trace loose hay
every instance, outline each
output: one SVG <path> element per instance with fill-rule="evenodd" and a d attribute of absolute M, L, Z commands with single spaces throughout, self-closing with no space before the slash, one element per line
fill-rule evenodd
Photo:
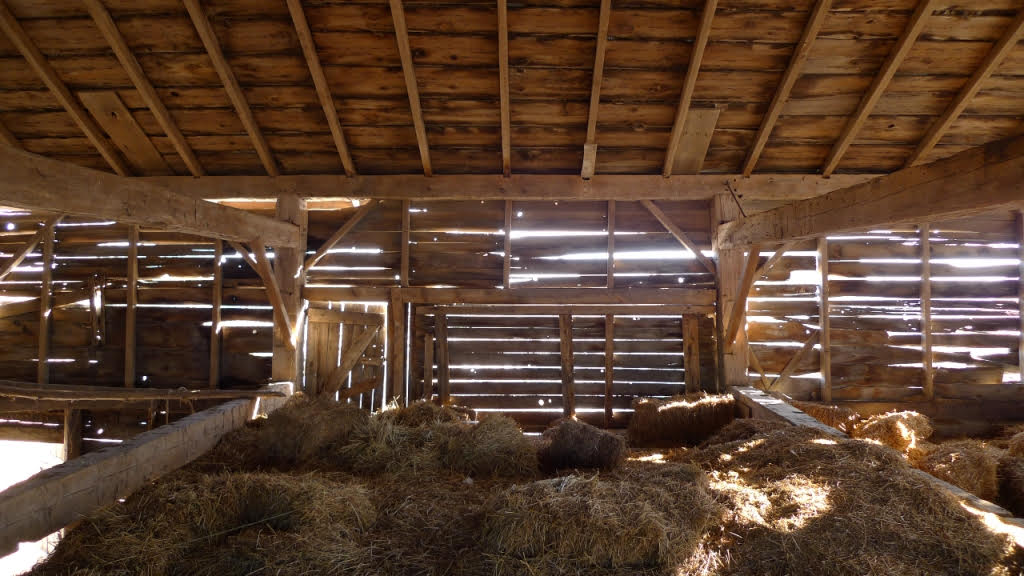
<path fill-rule="evenodd" d="M 490 414 L 483 416 L 477 425 L 451 433 L 437 433 L 434 442 L 439 448 L 439 457 L 442 464 L 456 471 L 473 476 L 483 475 L 500 476 L 531 476 L 537 473 L 537 446 L 525 436 L 517 423 L 506 415 Z"/>
<path fill-rule="evenodd" d="M 718 511 L 706 491 L 702 474 L 691 466 L 678 464 L 665 467 L 661 481 L 647 483 L 590 476 L 571 475 L 514 486 L 499 494 L 487 504 L 482 536 L 484 548 L 496 557 L 496 573 L 562 574 L 579 573 L 595 568 L 668 567 L 690 556 L 697 547 L 702 535 L 714 520 Z M 673 480 L 672 468 L 679 472 Z"/>
<path fill-rule="evenodd" d="M 542 445 L 538 451 L 537 456 L 542 470 L 549 472 L 563 469 L 580 468 L 590 468 L 610 470 L 621 464 L 626 455 L 625 441 L 619 436 L 581 421 L 566 418 L 558 421 L 556 425 L 546 430 L 543 434 Z"/>
<path fill-rule="evenodd" d="M 1007 443 L 1007 450 L 1009 455 L 1016 458 L 1024 458 L 1024 432 L 1019 432 L 1010 438 Z"/>
<path fill-rule="evenodd" d="M 791 400 L 789 403 L 793 406 L 821 422 L 827 425 L 840 430 L 848 434 L 852 433 L 856 426 L 861 420 L 860 414 L 850 408 L 824 404 Z"/>
<path fill-rule="evenodd" d="M 628 427 L 629 442 L 633 446 L 660 447 L 698 444 L 733 420 L 735 400 L 731 395 L 694 395 L 676 396 L 667 399 L 641 398 L 635 399 L 632 404 L 634 411 Z"/>
<path fill-rule="evenodd" d="M 464 422 L 474 419 L 473 411 L 465 408 L 452 406 L 441 406 L 428 401 L 419 401 L 403 407 L 396 407 L 382 413 L 377 417 L 391 421 L 394 424 L 413 427 L 426 426 L 440 422 Z"/>
<path fill-rule="evenodd" d="M 918 442 L 928 439 L 931 435 L 933 430 L 929 419 L 924 415 L 911 411 L 893 412 L 870 417 L 854 429 L 853 436 L 857 438 L 872 440 L 904 454 Z"/>
<path fill-rule="evenodd" d="M 985 500 L 995 500 L 1000 492 L 997 473 L 999 460 L 1001 455 L 999 451 L 989 447 L 977 440 L 962 440 L 940 444 L 919 463 L 921 469 Z"/>
<path fill-rule="evenodd" d="M 1007 456 L 1000 459 L 998 472 L 999 478 L 999 497 L 998 502 L 1017 517 L 1024 517 L 1024 459 Z"/>
<path fill-rule="evenodd" d="M 790 427 L 788 424 L 781 422 L 761 419 L 747 418 L 741 418 L 734 421 L 724 427 L 709 438 L 702 445 L 707 446 L 718 444 L 722 444 L 739 440 L 744 440 L 773 431 Z"/>

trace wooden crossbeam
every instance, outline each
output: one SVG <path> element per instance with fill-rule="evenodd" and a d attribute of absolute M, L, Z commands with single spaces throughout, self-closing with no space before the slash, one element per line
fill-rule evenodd
<path fill-rule="evenodd" d="M 325 74 L 323 70 L 311 30 L 305 15 L 301 0 L 285 0 L 308 67 L 310 71 L 317 95 L 327 120 L 328 125 L 343 167 L 346 173 L 350 176 L 356 175 L 356 170 L 351 157 L 335 105 L 333 96 Z"/>
<path fill-rule="evenodd" d="M 1024 30 L 1024 9 L 1021 9 L 998 42 L 991 49 L 982 62 L 943 113 L 931 126 L 908 159 L 905 166 L 910 167 L 924 159 L 939 142 L 953 123 L 960 115 L 981 88 L 984 83 L 998 68 L 1011 51 L 1016 48 Z"/>
<path fill-rule="evenodd" d="M 810 52 L 813 43 L 831 7 L 832 0 L 818 0 L 805 27 L 789 63 L 759 128 L 743 166 L 743 175 L 748 176 L 752 173 L 794 85 L 801 74 Z"/>
<path fill-rule="evenodd" d="M 220 79 L 267 173 L 271 176 L 278 176 L 280 172 L 271 150 L 265 139 L 261 130 L 254 117 L 244 93 L 234 73 L 225 57 L 215 32 L 199 0 L 183 0 L 184 5 Z"/>
<path fill-rule="evenodd" d="M 704 6 L 696 38 L 692 48 L 688 67 L 679 101 L 663 167 L 662 175 L 667 178 L 672 175 L 675 160 L 688 113 L 691 103 L 704 53 L 712 27 L 712 23 L 718 0 L 705 0 Z"/>
<path fill-rule="evenodd" d="M 925 165 L 904 169 L 865 183 L 834 191 L 821 197 L 791 203 L 775 209 L 723 224 L 718 229 L 719 248 L 761 243 L 777 243 L 838 233 L 905 223 L 929 222 L 959 218 L 997 208 L 1014 208 L 1024 203 L 1020 190 L 1021 179 L 1024 174 L 1024 137 L 1016 137 L 987 144 Z"/>
<path fill-rule="evenodd" d="M 332 394 L 340 390 L 344 381 L 375 338 L 381 326 L 367 326 L 352 342 L 345 351 L 338 366 L 329 374 L 324 390 L 325 394 Z"/>
<path fill-rule="evenodd" d="M 134 86 L 193 176 L 201 176 L 205 174 L 204 169 L 159 96 L 124 39 L 112 18 L 101 0 L 83 0 L 94 22 L 110 46 Z"/>
<path fill-rule="evenodd" d="M 878 73 L 861 99 L 856 110 L 848 120 L 840 136 L 832 146 L 821 173 L 825 176 L 830 176 L 835 171 L 848 148 L 872 112 L 897 71 L 911 50 L 924 27 L 927 19 L 933 12 L 938 0 L 919 0 L 916 8 L 894 48 L 890 52 Z"/>
<path fill-rule="evenodd" d="M 727 350 L 731 349 L 746 315 L 746 303 L 753 285 L 757 278 L 756 271 L 759 260 L 760 245 L 756 244 L 750 247 L 743 273 L 731 312 L 725 335 L 724 343 Z"/>
<path fill-rule="evenodd" d="M 808 351 L 811 350 L 818 341 L 820 332 L 813 332 L 798 351 L 794 355 L 785 366 L 779 376 L 773 380 L 769 389 L 774 389 L 783 383 L 789 380 L 795 372 L 801 361 Z"/>
<path fill-rule="evenodd" d="M 507 0 L 498 0 L 498 46 L 499 80 L 500 111 L 501 119 L 502 174 L 507 177 L 511 175 L 511 130 L 509 70 L 509 50 L 508 17 Z"/>
<path fill-rule="evenodd" d="M 17 21 L 4 2 L 0 1 L 0 28 L 28 62 L 50 91 L 104 159 L 117 174 L 123 176 L 127 175 L 131 172 L 122 158 L 106 139 L 103 133 L 89 114 L 82 106 L 53 69 L 45 57 Z"/>
<path fill-rule="evenodd" d="M 20 265 L 24 260 L 49 233 L 48 231 L 58 224 L 63 216 L 55 216 L 46 220 L 42 227 L 25 242 L 11 257 L 0 270 L 0 281 L 4 278 Z"/>
<path fill-rule="evenodd" d="M 257 265 L 257 270 L 263 281 L 270 301 L 274 311 L 275 318 L 279 325 L 286 328 L 289 337 L 285 339 L 290 349 L 295 347 L 295 332 L 296 328 L 293 314 L 288 308 L 268 257 L 265 246 L 261 240 L 257 239 L 251 243 L 253 255 Z"/>
<path fill-rule="evenodd" d="M 583 305 L 574 304 L 560 305 L 536 305 L 524 304 L 492 305 L 472 305 L 461 304 L 434 307 L 417 306 L 416 315 L 436 313 L 443 309 L 449 315 L 553 315 L 570 314 L 574 316 L 594 316 L 611 315 L 615 316 L 656 315 L 708 315 L 714 313 L 714 305 L 663 304 L 643 305 L 617 304 Z M 559 288 L 554 290 L 572 290 L 567 288 Z"/>
<path fill-rule="evenodd" d="M 433 173 L 427 137 L 420 100 L 419 93 L 402 0 L 389 0 L 390 9 L 406 87 L 415 132 L 424 173 L 428 177 Z"/>
<path fill-rule="evenodd" d="M 608 42 L 608 32 L 611 9 L 611 0 L 601 0 L 592 79 L 591 93 L 588 114 L 587 132 L 586 136 L 581 173 L 582 178 L 589 179 L 594 175 L 596 168 L 596 160 L 597 150 L 596 133 L 605 56 Z"/>
<path fill-rule="evenodd" d="M 283 397 L 285 393 L 275 390 L 218 390 L 178 388 L 172 389 L 150 388 L 126 388 L 102 386 L 80 385 L 40 384 L 9 380 L 0 380 L 0 397 L 37 401 L 67 402 L 72 405 L 76 402 L 106 402 L 117 403 L 159 400 L 172 400 L 183 401 L 205 399 L 222 400 L 226 399 L 272 397 Z"/>
<path fill-rule="evenodd" d="M 307 259 L 303 265 L 303 270 L 306 272 L 315 265 L 332 249 L 336 246 L 338 242 L 348 234 L 379 202 L 372 200 L 360 206 L 358 210 L 326 241 Z"/>
<path fill-rule="evenodd" d="M 514 304 L 580 306 L 627 305 L 631 306 L 652 305 L 686 306 L 703 308 L 714 305 L 716 292 L 710 289 L 686 288 L 646 289 L 642 288 L 622 289 L 584 288 L 521 288 L 513 290 L 493 289 L 411 287 L 400 289 L 403 301 L 434 305 L 465 304 L 509 305 Z M 390 288 L 371 287 L 305 286 L 303 290 L 303 297 L 312 302 L 384 302 L 390 298 Z"/>
<path fill-rule="evenodd" d="M 713 261 L 706 257 L 695 243 L 651 200 L 642 200 L 641 202 L 647 209 L 666 229 L 671 235 L 685 247 L 692 252 L 698 261 L 712 274 L 716 274 L 716 267 Z"/>
<path fill-rule="evenodd" d="M 125 178 L 36 155 L 4 146 L 0 151 L 0 204 L 32 211 L 80 215 L 127 224 L 137 224 L 144 227 L 236 241 L 249 241 L 257 234 L 267 243 L 279 247 L 297 246 L 300 240 L 299 227 L 252 213 L 175 193 L 162 186 L 137 178 Z"/>

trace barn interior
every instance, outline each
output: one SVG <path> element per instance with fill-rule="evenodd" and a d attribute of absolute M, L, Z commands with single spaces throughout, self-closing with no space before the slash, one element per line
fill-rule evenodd
<path fill-rule="evenodd" d="M 471 0 L 0 0 L 0 455 L 13 464 L 0 485 L 0 554 L 50 552 L 9 573 L 60 574 L 1018 574 L 1024 559 L 1024 5 L 1015 0 Z M 917 543 L 892 550 L 880 534 Z M 881 529 L 886 509 L 904 514 Z"/>

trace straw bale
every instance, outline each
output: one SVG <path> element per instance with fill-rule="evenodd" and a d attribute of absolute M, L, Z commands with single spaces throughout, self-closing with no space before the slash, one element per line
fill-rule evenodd
<path fill-rule="evenodd" d="M 537 449 L 535 444 L 525 436 L 515 420 L 501 414 L 487 414 L 474 426 L 457 428 L 438 426 L 432 429 L 433 435 L 431 441 L 437 448 L 441 463 L 451 469 L 472 476 L 484 475 L 499 476 L 531 476 L 537 473 Z"/>
<path fill-rule="evenodd" d="M 727 443 L 739 440 L 744 440 L 776 430 L 789 427 L 790 425 L 783 422 L 762 419 L 748 418 L 742 418 L 733 421 L 714 434 L 703 443 L 704 446 Z"/>
<path fill-rule="evenodd" d="M 1024 517 L 1024 459 L 1008 456 L 1000 458 L 998 471 L 999 477 L 999 496 L 998 503 L 1007 509 L 1017 517 Z"/>
<path fill-rule="evenodd" d="M 920 468 L 929 473 L 985 500 L 994 500 L 998 497 L 999 487 L 997 471 L 999 459 L 1002 455 L 999 450 L 992 448 L 977 440 L 967 439 L 940 444 L 921 461 Z"/>
<path fill-rule="evenodd" d="M 565 418 L 556 422 L 554 426 L 544 431 L 541 446 L 537 453 L 541 469 L 548 472 L 564 469 L 577 468 L 592 468 L 610 470 L 620 465 L 626 456 L 626 447 L 624 439 L 617 435 L 575 419 Z"/>
<path fill-rule="evenodd" d="M 731 395 L 718 395 L 692 394 L 684 396 L 674 396 L 666 399 L 646 398 L 638 398 L 633 401 L 634 413 L 631 418 L 628 429 L 629 443 L 634 446 L 662 447 L 681 445 L 695 445 L 706 439 L 734 419 L 735 401 Z"/>
<path fill-rule="evenodd" d="M 845 433 L 850 434 L 861 420 L 860 414 L 850 408 L 824 404 L 792 400 L 788 403 L 821 422 Z"/>
<path fill-rule="evenodd" d="M 421 400 L 410 404 L 410 405 L 387 410 L 381 413 L 379 417 L 389 420 L 395 424 L 412 427 L 427 426 L 439 422 L 466 422 L 474 419 L 472 410 L 454 406 L 441 406 L 425 400 Z"/>
<path fill-rule="evenodd" d="M 1018 458 L 1024 458 L 1024 432 L 1020 432 L 1010 437 L 1007 443 L 1007 450 L 1009 455 Z"/>
<path fill-rule="evenodd" d="M 895 411 L 870 417 L 854 429 L 853 437 L 874 441 L 904 454 L 918 442 L 929 438 L 933 431 L 929 418 L 919 413 L 911 411 Z"/>

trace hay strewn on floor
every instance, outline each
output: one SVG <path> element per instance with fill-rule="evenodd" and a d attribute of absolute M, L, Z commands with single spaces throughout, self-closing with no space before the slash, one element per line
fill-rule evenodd
<path fill-rule="evenodd" d="M 666 399 L 646 398 L 635 399 L 632 404 L 634 413 L 630 420 L 628 432 L 630 446 L 650 447 L 662 447 L 699 444 L 734 419 L 735 401 L 731 394 L 719 395 L 694 394 L 683 396 L 674 396 Z"/>
<path fill-rule="evenodd" d="M 583 468 L 610 470 L 621 464 L 626 454 L 626 447 L 624 439 L 617 435 L 595 427 L 584 422 L 572 419 L 561 419 L 552 427 L 547 429 L 543 434 L 542 444 L 537 454 L 541 469 L 549 473 L 564 469 Z"/>
<path fill-rule="evenodd" d="M 791 426 L 783 422 L 760 419 L 748 418 L 742 418 L 734 421 L 721 429 L 703 443 L 704 447 L 716 444 L 721 444 L 750 438 L 756 435 L 762 434 L 781 429 L 789 428 Z"/>
<path fill-rule="evenodd" d="M 851 434 L 862 419 L 860 414 L 850 408 L 824 404 L 791 400 L 789 403 L 793 406 L 821 422 L 846 433 Z"/>
<path fill-rule="evenodd" d="M 985 500 L 995 501 L 999 493 L 999 485 L 997 473 L 999 459 L 1003 456 L 1001 451 L 987 446 L 979 440 L 960 440 L 939 444 L 922 459 L 919 468 Z"/>
<path fill-rule="evenodd" d="M 927 417 L 919 413 L 911 411 L 896 411 L 869 417 L 856 427 L 852 435 L 857 438 L 875 441 L 891 448 L 905 455 L 919 442 L 928 439 L 933 431 L 930 421 Z"/>
<path fill-rule="evenodd" d="M 1020 432 L 1010 437 L 1007 443 L 1007 451 L 1010 456 L 1017 458 L 1024 458 L 1024 432 Z"/>

